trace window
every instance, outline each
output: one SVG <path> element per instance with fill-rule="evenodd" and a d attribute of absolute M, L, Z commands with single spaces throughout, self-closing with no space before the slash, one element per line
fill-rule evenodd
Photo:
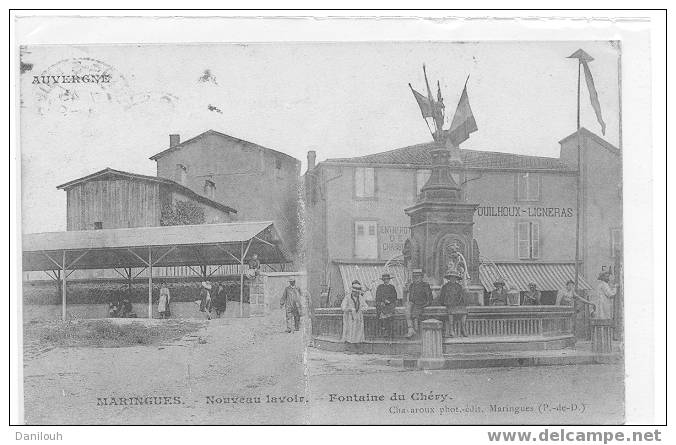
<path fill-rule="evenodd" d="M 431 175 L 431 170 L 427 169 L 421 170 L 423 169 L 419 170 L 416 170 L 416 196 L 420 195 L 422 187 L 426 184 Z"/>
<path fill-rule="evenodd" d="M 615 229 L 611 229 L 610 239 L 611 243 L 611 250 L 610 254 L 611 258 L 615 258 L 619 252 L 621 257 L 622 251 L 622 230 L 618 228 L 613 228 Z"/>
<path fill-rule="evenodd" d="M 378 259 L 378 248 L 377 225 L 377 221 L 355 221 L 355 234 L 354 255 L 356 258 L 367 259 Z"/>
<path fill-rule="evenodd" d="M 215 197 L 215 192 L 216 186 L 214 182 L 210 180 L 205 180 L 204 187 L 204 195 L 208 198 L 213 200 Z"/>
<path fill-rule="evenodd" d="M 98 222 L 94 222 L 94 228 L 95 230 L 99 230 L 103 229 L 103 222 L 97 221 Z"/>
<path fill-rule="evenodd" d="M 540 258 L 539 227 L 539 222 L 519 222 L 517 228 L 517 247 L 519 259 L 536 259 Z"/>
<path fill-rule="evenodd" d="M 175 181 L 179 183 L 180 184 L 185 185 L 185 184 L 187 177 L 187 168 L 182 164 L 176 164 Z"/>
<path fill-rule="evenodd" d="M 370 198 L 375 197 L 375 172 L 374 168 L 355 168 L 355 196 L 358 198 Z"/>
<path fill-rule="evenodd" d="M 527 172 L 517 174 L 517 201 L 540 201 L 540 179 L 538 175 L 532 173 Z"/>

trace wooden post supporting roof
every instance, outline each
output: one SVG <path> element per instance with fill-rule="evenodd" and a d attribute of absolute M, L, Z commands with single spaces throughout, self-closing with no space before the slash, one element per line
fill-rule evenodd
<path fill-rule="evenodd" d="M 66 321 L 66 304 L 67 300 L 66 295 L 66 284 L 67 280 L 66 267 L 66 251 L 64 250 L 62 254 L 62 270 L 61 274 L 62 278 L 62 321 Z"/>
<path fill-rule="evenodd" d="M 152 320 L 152 272 L 153 268 L 152 263 L 152 248 L 148 246 L 148 267 L 149 271 L 148 288 L 149 286 L 148 295 L 148 318 Z"/>

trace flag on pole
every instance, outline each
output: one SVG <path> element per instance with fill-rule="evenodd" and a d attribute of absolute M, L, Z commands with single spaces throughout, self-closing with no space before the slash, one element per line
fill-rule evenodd
<path fill-rule="evenodd" d="M 594 60 L 591 56 L 581 49 L 579 49 L 567 58 L 577 58 L 582 66 L 584 71 L 587 86 L 590 96 L 590 100 L 598 121 L 601 127 L 602 134 L 605 135 L 606 124 L 603 119 L 598 95 L 588 63 Z"/>
<path fill-rule="evenodd" d="M 478 129 L 476 122 L 469 103 L 466 83 L 459 101 L 452 121 L 449 129 L 447 132 L 447 136 L 456 146 L 468 139 L 471 133 L 477 131 Z"/>
<path fill-rule="evenodd" d="M 602 116 L 600 104 L 592 75 L 587 62 L 581 59 L 585 75 L 586 83 L 589 91 L 591 103 L 596 115 L 598 121 L 601 127 L 602 134 L 605 135 L 606 124 L 605 123 Z"/>
<path fill-rule="evenodd" d="M 420 108 L 423 118 L 434 117 L 434 110 L 433 105 L 428 98 L 423 95 L 412 88 L 410 83 L 409 86 Z"/>

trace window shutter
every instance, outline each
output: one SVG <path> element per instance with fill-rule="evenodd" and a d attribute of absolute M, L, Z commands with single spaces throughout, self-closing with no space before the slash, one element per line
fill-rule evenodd
<path fill-rule="evenodd" d="M 527 178 L 528 178 L 527 174 L 523 174 L 518 174 L 517 179 L 517 199 L 521 201 L 522 200 L 528 200 L 527 191 Z"/>
<path fill-rule="evenodd" d="M 364 196 L 371 197 L 375 195 L 375 173 L 374 168 L 364 168 Z"/>
<path fill-rule="evenodd" d="M 539 228 L 539 222 L 531 222 L 531 258 L 536 259 L 540 258 L 540 251 Z"/>
<path fill-rule="evenodd" d="M 517 228 L 517 241 L 518 257 L 521 259 L 527 259 L 530 257 L 529 246 L 530 248 L 529 231 L 529 222 L 519 222 Z"/>
<path fill-rule="evenodd" d="M 358 197 L 363 197 L 364 195 L 364 169 L 362 168 L 356 168 L 355 171 L 355 195 Z"/>
<path fill-rule="evenodd" d="M 528 190 L 529 194 L 528 199 L 532 201 L 538 201 L 540 198 L 540 183 L 538 175 L 529 175 L 528 180 Z"/>

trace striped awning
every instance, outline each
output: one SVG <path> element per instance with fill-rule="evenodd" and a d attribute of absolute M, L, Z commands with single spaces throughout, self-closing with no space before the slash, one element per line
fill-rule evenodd
<path fill-rule="evenodd" d="M 350 294 L 352 280 L 357 280 L 361 283 L 362 287 L 367 289 L 366 298 L 368 300 L 375 299 L 375 291 L 378 285 L 382 283 L 381 278 L 382 274 L 388 272 L 392 277 L 391 284 L 394 285 L 400 298 L 402 297 L 404 286 L 407 281 L 407 270 L 405 266 L 397 264 L 395 265 L 389 265 L 386 269 L 383 265 L 361 264 L 354 264 L 349 263 L 345 264 L 339 264 L 340 273 L 342 278 L 344 295 Z"/>
<path fill-rule="evenodd" d="M 479 277 L 482 284 L 486 290 L 491 291 L 495 289 L 493 283 L 499 278 L 504 279 L 510 288 L 524 291 L 528 291 L 528 284 L 532 282 L 536 284 L 539 290 L 544 291 L 557 291 L 565 288 L 566 281 L 575 279 L 575 267 L 573 263 L 481 263 L 479 269 Z M 582 275 L 579 275 L 579 289 L 590 290 L 591 286 L 587 283 Z"/>

